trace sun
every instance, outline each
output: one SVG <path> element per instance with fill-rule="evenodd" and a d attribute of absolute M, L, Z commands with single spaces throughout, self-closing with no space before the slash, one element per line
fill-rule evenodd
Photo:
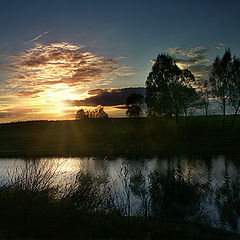
<path fill-rule="evenodd" d="M 66 104 L 66 100 L 76 100 L 80 98 L 81 96 L 78 94 L 74 93 L 74 89 L 70 88 L 57 87 L 55 86 L 54 88 L 46 89 L 45 90 L 35 101 L 38 101 L 43 107 L 44 105 L 45 111 L 43 112 L 52 113 L 61 113 L 66 110 L 66 109 L 70 107 Z"/>

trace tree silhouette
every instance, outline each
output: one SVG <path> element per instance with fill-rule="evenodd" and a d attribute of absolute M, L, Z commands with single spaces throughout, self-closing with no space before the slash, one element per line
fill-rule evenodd
<path fill-rule="evenodd" d="M 196 93 L 195 89 L 190 86 L 195 80 L 194 75 L 190 71 L 186 69 L 182 70 L 178 67 L 172 57 L 164 54 L 160 54 L 153 65 L 152 69 L 147 78 L 146 85 L 146 100 L 148 111 L 149 116 L 163 116 L 161 115 L 170 116 L 175 116 L 178 124 L 178 119 L 180 114 L 184 113 L 188 108 L 192 106 L 193 102 L 199 101 L 199 97 Z M 189 95 L 194 96 L 189 102 Z"/>
<path fill-rule="evenodd" d="M 98 108 L 94 110 L 94 114 L 95 116 L 93 117 L 98 118 L 109 118 L 108 114 L 105 112 L 103 107 L 101 106 L 98 107 Z"/>
<path fill-rule="evenodd" d="M 202 106 L 204 103 L 202 99 L 201 100 L 201 95 L 198 93 L 196 91 L 193 87 L 189 86 L 190 87 L 184 86 L 180 86 L 180 88 L 177 93 L 176 93 L 178 97 L 178 101 L 180 105 L 183 109 L 186 120 L 187 128 L 189 124 L 188 110 L 195 109 Z"/>
<path fill-rule="evenodd" d="M 127 107 L 126 115 L 130 117 L 139 117 L 142 113 L 142 106 L 144 102 L 144 96 L 141 94 L 133 93 L 128 96 L 127 101 L 126 107 Z"/>
<path fill-rule="evenodd" d="M 201 81 L 197 81 L 198 94 L 200 95 L 202 100 L 201 103 L 201 104 L 205 111 L 205 116 L 208 116 L 209 112 L 209 100 L 211 93 L 211 88 L 210 84 L 208 80 L 203 81 L 199 80 Z"/>
<path fill-rule="evenodd" d="M 152 215 L 161 219 L 168 220 L 173 220 L 177 221 L 181 220 L 188 219 L 198 214 L 201 208 L 201 200 L 203 196 L 204 190 L 203 185 L 198 184 L 194 184 L 186 180 L 183 176 L 183 172 L 180 166 L 176 169 L 168 169 L 168 171 L 164 173 L 156 170 L 150 174 L 149 178 L 150 182 L 149 192 L 150 194 L 151 207 Z"/>
<path fill-rule="evenodd" d="M 230 97 L 230 104 L 234 107 L 235 111 L 233 120 L 231 126 L 231 128 L 233 128 L 236 118 L 238 112 L 240 107 L 240 59 L 234 57 L 232 66 L 232 70 L 233 82 L 234 86 L 232 90 L 232 93 Z"/>
<path fill-rule="evenodd" d="M 107 118 L 109 117 L 107 113 L 105 112 L 103 107 L 101 106 L 100 106 L 95 109 L 91 111 L 90 110 L 88 111 L 84 111 L 84 109 L 81 109 L 77 111 L 75 119 L 77 120 L 89 118 Z"/>
<path fill-rule="evenodd" d="M 230 98 L 232 93 L 233 93 L 233 61 L 230 50 L 229 49 L 225 51 L 225 53 L 222 58 L 218 57 L 217 56 L 213 64 L 212 70 L 210 74 L 210 82 L 212 86 L 212 92 L 215 97 L 220 100 L 221 108 L 222 106 L 223 116 L 223 128 L 225 127 L 225 123 L 226 109 L 227 102 Z"/>
<path fill-rule="evenodd" d="M 75 119 L 76 117 L 76 120 L 87 118 L 88 118 L 88 117 L 84 110 L 82 109 L 81 109 L 77 111 L 76 115 Z"/>

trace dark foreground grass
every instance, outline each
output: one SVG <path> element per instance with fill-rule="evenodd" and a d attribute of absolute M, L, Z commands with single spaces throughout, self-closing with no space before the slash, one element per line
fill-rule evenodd
<path fill-rule="evenodd" d="M 115 240 L 129 239 L 138 240 L 211 240 L 238 240 L 240 239 L 239 235 L 212 228 L 208 228 L 198 225 L 169 222 L 162 223 L 151 220 L 149 220 L 147 225 L 142 219 L 132 217 L 128 222 L 124 217 L 118 218 L 115 217 L 90 216 L 81 218 L 81 225 L 77 225 L 78 229 L 62 226 L 65 230 L 65 232 L 61 231 L 61 229 L 51 229 L 51 234 L 49 234 L 50 230 L 46 235 L 46 229 L 41 234 L 42 229 L 40 225 L 36 230 L 36 233 L 29 236 L 29 234 L 15 234 L 2 231 L 0 238 L 2 240 L 36 240 L 41 239 L 64 240 L 68 239 L 75 240 Z"/>
<path fill-rule="evenodd" d="M 117 156 L 140 156 L 163 155 L 180 155 L 178 154 L 192 155 L 211 154 L 216 155 L 223 154 L 227 155 L 240 153 L 240 121 L 238 119 L 233 129 L 230 128 L 232 116 L 227 116 L 226 129 L 222 129 L 222 116 L 195 116 L 189 118 L 189 125 L 187 126 L 185 119 L 181 117 L 179 126 L 176 125 L 175 119 L 167 118 L 144 118 L 122 119 L 90 119 L 74 121 L 45 121 L 23 122 L 4 124 L 0 124 L 0 157 L 28 156 L 32 157 L 51 156 L 98 156 L 103 157 L 108 156 L 112 157 Z"/>

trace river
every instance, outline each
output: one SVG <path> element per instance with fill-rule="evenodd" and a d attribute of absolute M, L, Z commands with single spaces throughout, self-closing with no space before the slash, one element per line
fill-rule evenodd
<path fill-rule="evenodd" d="M 205 212 L 209 215 L 210 225 L 217 227 L 223 227 L 231 231 L 229 224 L 220 222 L 219 213 L 215 199 L 217 190 L 226 183 L 229 184 L 238 179 L 240 175 L 240 159 L 235 157 L 216 156 L 214 157 L 186 157 L 156 158 L 130 159 L 123 158 L 109 159 L 100 159 L 91 157 L 81 158 L 41 158 L 37 159 L 5 158 L 0 160 L 0 185 L 8 184 L 22 174 L 33 165 L 42 171 L 51 171 L 54 176 L 51 185 L 57 185 L 64 186 L 72 184 L 79 172 L 89 173 L 95 176 L 104 176 L 108 181 L 108 185 L 115 189 L 116 196 L 124 202 L 127 197 L 127 188 L 132 176 L 141 173 L 145 180 L 145 187 L 149 188 L 150 184 L 149 175 L 155 171 L 165 173 L 170 169 L 177 171 L 181 171 L 182 176 L 186 182 L 190 182 L 200 184 L 208 184 L 212 190 L 206 196 L 202 201 L 201 205 Z M 137 213 L 140 203 L 140 198 L 130 191 L 129 199 L 131 206 L 129 214 L 133 215 Z M 239 233 L 239 226 L 237 230 Z"/>

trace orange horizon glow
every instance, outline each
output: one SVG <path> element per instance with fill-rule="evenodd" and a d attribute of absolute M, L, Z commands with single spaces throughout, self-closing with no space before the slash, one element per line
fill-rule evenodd
<path fill-rule="evenodd" d="M 0 106 L 1 114 L 7 117 L 1 118 L 1 122 L 39 120 L 53 120 L 74 119 L 78 108 L 91 109 L 95 107 L 83 106 L 76 107 L 68 105 L 66 101 L 82 100 L 95 95 L 87 93 L 90 89 L 103 88 L 112 82 L 118 76 L 129 76 L 134 74 L 129 67 L 122 66 L 113 59 L 105 57 L 98 56 L 88 51 L 84 51 L 82 46 L 62 42 L 60 43 L 54 43 L 46 45 L 35 43 L 33 47 L 21 52 L 19 55 L 10 57 L 11 63 L 7 65 L 7 78 L 5 98 L 9 99 L 6 105 Z M 123 111 L 116 109 L 112 107 L 105 107 L 109 115 L 116 116 Z"/>

